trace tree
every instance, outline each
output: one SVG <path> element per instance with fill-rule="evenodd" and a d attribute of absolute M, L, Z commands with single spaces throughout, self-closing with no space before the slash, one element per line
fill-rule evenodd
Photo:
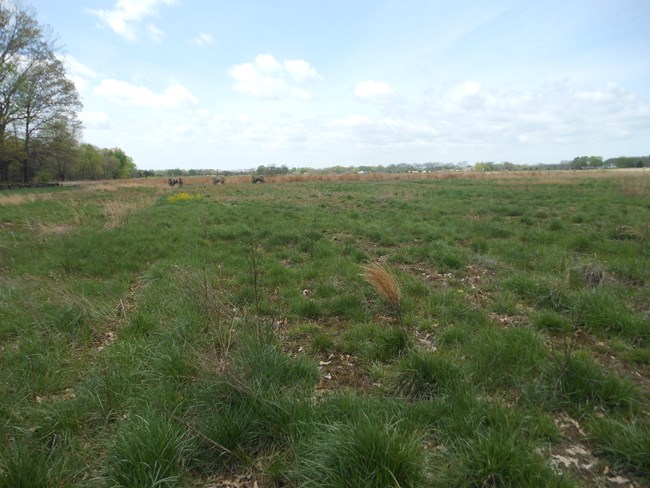
<path fill-rule="evenodd" d="M 46 128 L 54 124 L 73 126 L 75 124 L 77 112 L 81 109 L 81 103 L 74 84 L 66 78 L 64 67 L 60 60 L 53 57 L 38 62 L 30 73 L 26 75 L 24 82 L 17 93 L 16 103 L 21 114 L 25 153 L 25 158 L 22 165 L 22 175 L 25 182 L 30 180 L 37 168 L 30 166 L 30 162 L 34 166 L 39 160 L 32 146 L 32 139 Z"/>
<path fill-rule="evenodd" d="M 603 158 L 599 156 L 583 156 L 574 158 L 571 164 L 572 169 L 583 169 L 600 168 L 604 166 Z"/>
<path fill-rule="evenodd" d="M 46 125 L 39 131 L 38 136 L 33 142 L 33 150 L 34 156 L 38 161 L 38 169 L 35 175 L 38 180 L 45 181 L 53 180 L 64 181 L 78 177 L 76 171 L 79 166 L 80 150 L 78 140 L 79 140 L 80 124 L 70 124 L 63 120 L 54 120 Z"/>
<path fill-rule="evenodd" d="M 112 170 L 110 171 L 105 171 L 105 177 L 114 179 L 129 178 L 134 170 L 137 168 L 131 157 L 127 156 L 123 150 L 119 148 L 113 148 L 111 149 L 105 149 L 102 151 L 107 165 L 111 166 Z"/>
<path fill-rule="evenodd" d="M 21 178 L 27 181 L 38 168 L 30 167 L 30 161 L 35 161 L 33 151 L 32 140 L 36 133 L 57 119 L 66 120 L 74 126 L 77 112 L 82 107 L 75 87 L 65 76 L 63 65 L 55 56 L 54 42 L 36 20 L 33 12 L 25 7 L 20 2 L 14 3 L 4 0 L 0 0 L 0 181 L 8 181 L 10 166 L 19 161 Z M 9 144 L 10 129 L 13 129 L 13 136 L 22 139 L 23 143 L 19 152 L 10 152 L 16 148 Z"/>

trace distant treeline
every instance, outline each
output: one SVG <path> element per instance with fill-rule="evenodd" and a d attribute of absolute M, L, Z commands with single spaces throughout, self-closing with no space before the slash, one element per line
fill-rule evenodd
<path fill-rule="evenodd" d="M 395 173 L 424 172 L 469 170 L 480 171 L 506 171 L 551 170 L 650 167 L 650 156 L 628 157 L 623 156 L 604 160 L 599 156 L 581 156 L 567 161 L 563 161 L 557 164 L 518 164 L 510 162 L 477 162 L 472 165 L 467 162 L 453 163 L 430 162 L 424 163 L 398 163 L 386 165 L 333 166 L 321 169 L 315 169 L 307 167 L 295 167 L 268 165 L 261 165 L 254 169 L 241 170 L 197 169 L 140 170 L 133 173 L 137 177 L 170 176 L 204 176 L 211 175 L 234 176 L 252 174 L 271 176 L 294 174 L 320 174 L 373 173 Z"/>

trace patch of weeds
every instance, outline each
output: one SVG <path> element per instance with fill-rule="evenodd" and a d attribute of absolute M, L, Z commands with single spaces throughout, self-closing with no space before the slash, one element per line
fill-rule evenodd
<path fill-rule="evenodd" d="M 577 235 L 579 236 L 572 237 L 569 242 L 569 248 L 575 252 L 580 253 L 585 253 L 593 251 L 595 242 L 594 240 L 594 236 L 590 235 Z"/>
<path fill-rule="evenodd" d="M 518 303 L 516 297 L 513 293 L 507 292 L 503 292 L 496 295 L 493 302 L 489 307 L 490 311 L 498 314 L 507 315 L 513 316 L 518 314 L 518 310 L 517 307 Z"/>
<path fill-rule="evenodd" d="M 546 331 L 558 334 L 571 332 L 573 326 L 570 320 L 565 316 L 556 312 L 548 310 L 542 310 L 544 311 L 535 312 L 532 318 L 532 323 L 535 328 L 541 331 Z"/>
<path fill-rule="evenodd" d="M 119 337 L 126 340 L 135 337 L 145 337 L 155 330 L 159 324 L 159 320 L 153 314 L 145 312 L 138 312 L 129 317 L 128 323 L 119 328 Z"/>
<path fill-rule="evenodd" d="M 0 488 L 48 488 L 59 485 L 58 462 L 52 454 L 46 452 L 29 439 L 17 439 L 3 447 L 0 453 Z"/>
<path fill-rule="evenodd" d="M 467 256 L 460 250 L 453 247 L 442 241 L 436 241 L 430 245 L 428 251 L 429 259 L 441 272 L 445 272 L 462 269 L 467 265 Z"/>
<path fill-rule="evenodd" d="M 473 306 L 465 297 L 463 293 L 445 288 L 441 291 L 436 290 L 432 292 L 425 306 L 425 313 L 440 324 L 444 326 L 457 324 L 476 325 L 486 325 L 490 322 L 484 311 Z"/>
<path fill-rule="evenodd" d="M 467 344 L 471 341 L 474 333 L 472 328 L 465 325 L 455 325 L 443 329 L 438 335 L 438 343 L 442 346 L 450 346 Z"/>
<path fill-rule="evenodd" d="M 459 365 L 457 359 L 437 353 L 429 352 L 413 352 L 400 359 L 395 368 L 395 372 L 392 381 L 391 389 L 400 395 L 411 398 L 432 398 L 452 392 L 459 388 L 463 388 L 464 378 L 463 370 Z"/>
<path fill-rule="evenodd" d="M 548 373 L 548 381 L 553 385 L 551 390 L 563 405 L 576 409 L 589 409 L 597 407 L 633 411 L 637 409 L 640 403 L 640 395 L 634 384 L 611 373 L 605 373 L 599 365 L 584 352 L 573 352 L 563 358 L 557 358 L 555 363 Z"/>
<path fill-rule="evenodd" d="M 461 440 L 453 446 L 453 455 L 445 454 L 452 464 L 440 477 L 440 486 L 473 487 L 483 486 L 519 488 L 523 487 L 534 488 L 542 486 L 571 487 L 573 483 L 557 474 L 548 465 L 545 460 L 533 452 L 533 447 L 517 436 L 507 431 L 490 430 L 476 434 L 467 440 Z"/>
<path fill-rule="evenodd" d="M 643 348 L 635 348 L 628 352 L 626 355 L 627 358 L 634 363 L 639 364 L 650 364 L 650 347 L 645 347 Z"/>
<path fill-rule="evenodd" d="M 488 241 L 484 239 L 480 238 L 476 238 L 471 241 L 470 245 L 470 249 L 474 252 L 478 254 L 484 254 L 488 251 L 489 247 Z"/>
<path fill-rule="evenodd" d="M 195 200 L 202 200 L 202 194 L 189 194 L 185 192 L 180 192 L 167 197 L 167 202 L 172 204 L 174 203 L 190 201 Z"/>
<path fill-rule="evenodd" d="M 595 418 L 589 424 L 589 437 L 596 447 L 594 454 L 607 458 L 617 468 L 632 472 L 642 477 L 646 482 L 650 483 L 650 427 L 647 423 L 622 421 L 604 418 Z"/>
<path fill-rule="evenodd" d="M 341 347 L 346 352 L 353 354 L 358 354 L 371 361 L 377 360 L 384 362 L 397 357 L 406 351 L 410 346 L 410 340 L 406 331 L 401 327 L 382 327 L 375 324 L 360 324 L 354 326 L 343 334 Z"/>
<path fill-rule="evenodd" d="M 482 384 L 488 387 L 500 387 L 519 386 L 533 381 L 545 368 L 547 361 L 547 353 L 543 338 L 538 334 L 524 328 L 512 328 L 508 329 L 488 328 L 476 335 L 469 349 L 472 359 L 473 377 Z"/>
<path fill-rule="evenodd" d="M 274 388 L 307 389 L 313 386 L 320 375 L 314 361 L 302 356 L 292 358 L 285 354 L 275 344 L 265 344 L 249 338 L 242 340 L 236 351 L 235 375 L 239 378 L 252 382 L 262 388 L 270 387 Z"/>
<path fill-rule="evenodd" d="M 186 469 L 187 458 L 191 451 L 189 439 L 185 431 L 173 420 L 154 411 L 150 410 L 142 415 L 132 417 L 120 425 L 109 451 L 107 459 L 107 479 L 111 485 L 116 487 L 181 486 L 181 478 Z"/>
<path fill-rule="evenodd" d="M 291 305 L 291 310 L 296 316 L 300 318 L 311 319 L 317 319 L 323 316 L 323 309 L 319 302 L 301 297 L 293 301 Z"/>
<path fill-rule="evenodd" d="M 602 333 L 622 336 L 638 342 L 642 345 L 648 344 L 650 340 L 650 328 L 647 322 L 630 310 L 624 301 L 605 290 L 596 289 L 583 292 L 579 297 L 580 302 L 577 320 L 577 325 Z"/>
<path fill-rule="evenodd" d="M 313 335 L 310 342 L 310 348 L 312 352 L 319 353 L 329 353 L 335 350 L 336 346 L 334 339 L 331 335 L 323 331 L 319 331 Z"/>
<path fill-rule="evenodd" d="M 366 418 L 349 424 L 322 425 L 317 433 L 298 448 L 296 478 L 300 486 L 311 487 L 346 488 L 399 487 L 403 488 L 424 486 L 424 458 L 418 435 L 411 433 L 405 433 L 393 425 L 381 425 Z"/>
<path fill-rule="evenodd" d="M 328 315 L 348 319 L 352 321 L 363 321 L 367 314 L 363 303 L 360 299 L 357 293 L 343 293 L 323 303 L 323 307 Z"/>
<path fill-rule="evenodd" d="M 533 276 L 519 273 L 506 280 L 504 284 L 505 289 L 512 292 L 518 296 L 527 300 L 531 303 L 540 308 L 546 308 L 558 312 L 569 312 L 573 310 L 574 304 L 571 296 L 566 289 L 565 285 L 559 282 L 551 282 L 537 278 Z"/>

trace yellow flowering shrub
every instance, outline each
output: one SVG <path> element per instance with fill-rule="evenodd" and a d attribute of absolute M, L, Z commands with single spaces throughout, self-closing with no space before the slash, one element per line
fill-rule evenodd
<path fill-rule="evenodd" d="M 181 192 L 175 194 L 168 197 L 167 200 L 170 203 L 174 203 L 182 201 L 198 200 L 202 198 L 202 195 L 198 194 L 196 194 L 192 195 L 185 192 Z"/>

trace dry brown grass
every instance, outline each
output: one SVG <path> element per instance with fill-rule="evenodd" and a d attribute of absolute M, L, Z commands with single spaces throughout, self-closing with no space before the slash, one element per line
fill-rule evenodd
<path fill-rule="evenodd" d="M 44 200 L 53 200 L 53 193 L 28 193 L 26 194 L 14 194 L 0 195 L 0 207 L 4 206 L 17 205 Z"/>
<path fill-rule="evenodd" d="M 130 214 L 139 209 L 144 208 L 153 204 L 154 200 L 153 198 L 146 198 L 135 201 L 109 200 L 103 203 L 103 212 L 107 222 L 103 225 L 105 230 L 109 230 L 119 226 L 123 223 L 128 222 L 128 218 Z"/>
<path fill-rule="evenodd" d="M 621 189 L 621 193 L 626 196 L 642 196 L 645 192 L 646 186 L 650 178 L 650 174 L 646 173 L 642 173 L 641 175 L 627 176 L 621 177 L 620 181 Z"/>
<path fill-rule="evenodd" d="M 49 236 L 52 235 L 64 234 L 72 230 L 74 226 L 65 224 L 45 223 L 34 221 L 27 221 L 25 225 L 39 243 L 43 243 L 47 242 Z"/>
<path fill-rule="evenodd" d="M 362 267 L 363 271 L 362 275 L 368 283 L 372 285 L 383 298 L 390 304 L 395 307 L 399 307 L 401 303 L 401 287 L 399 281 L 393 272 L 392 272 L 384 266 L 377 263 L 371 263 Z"/>

